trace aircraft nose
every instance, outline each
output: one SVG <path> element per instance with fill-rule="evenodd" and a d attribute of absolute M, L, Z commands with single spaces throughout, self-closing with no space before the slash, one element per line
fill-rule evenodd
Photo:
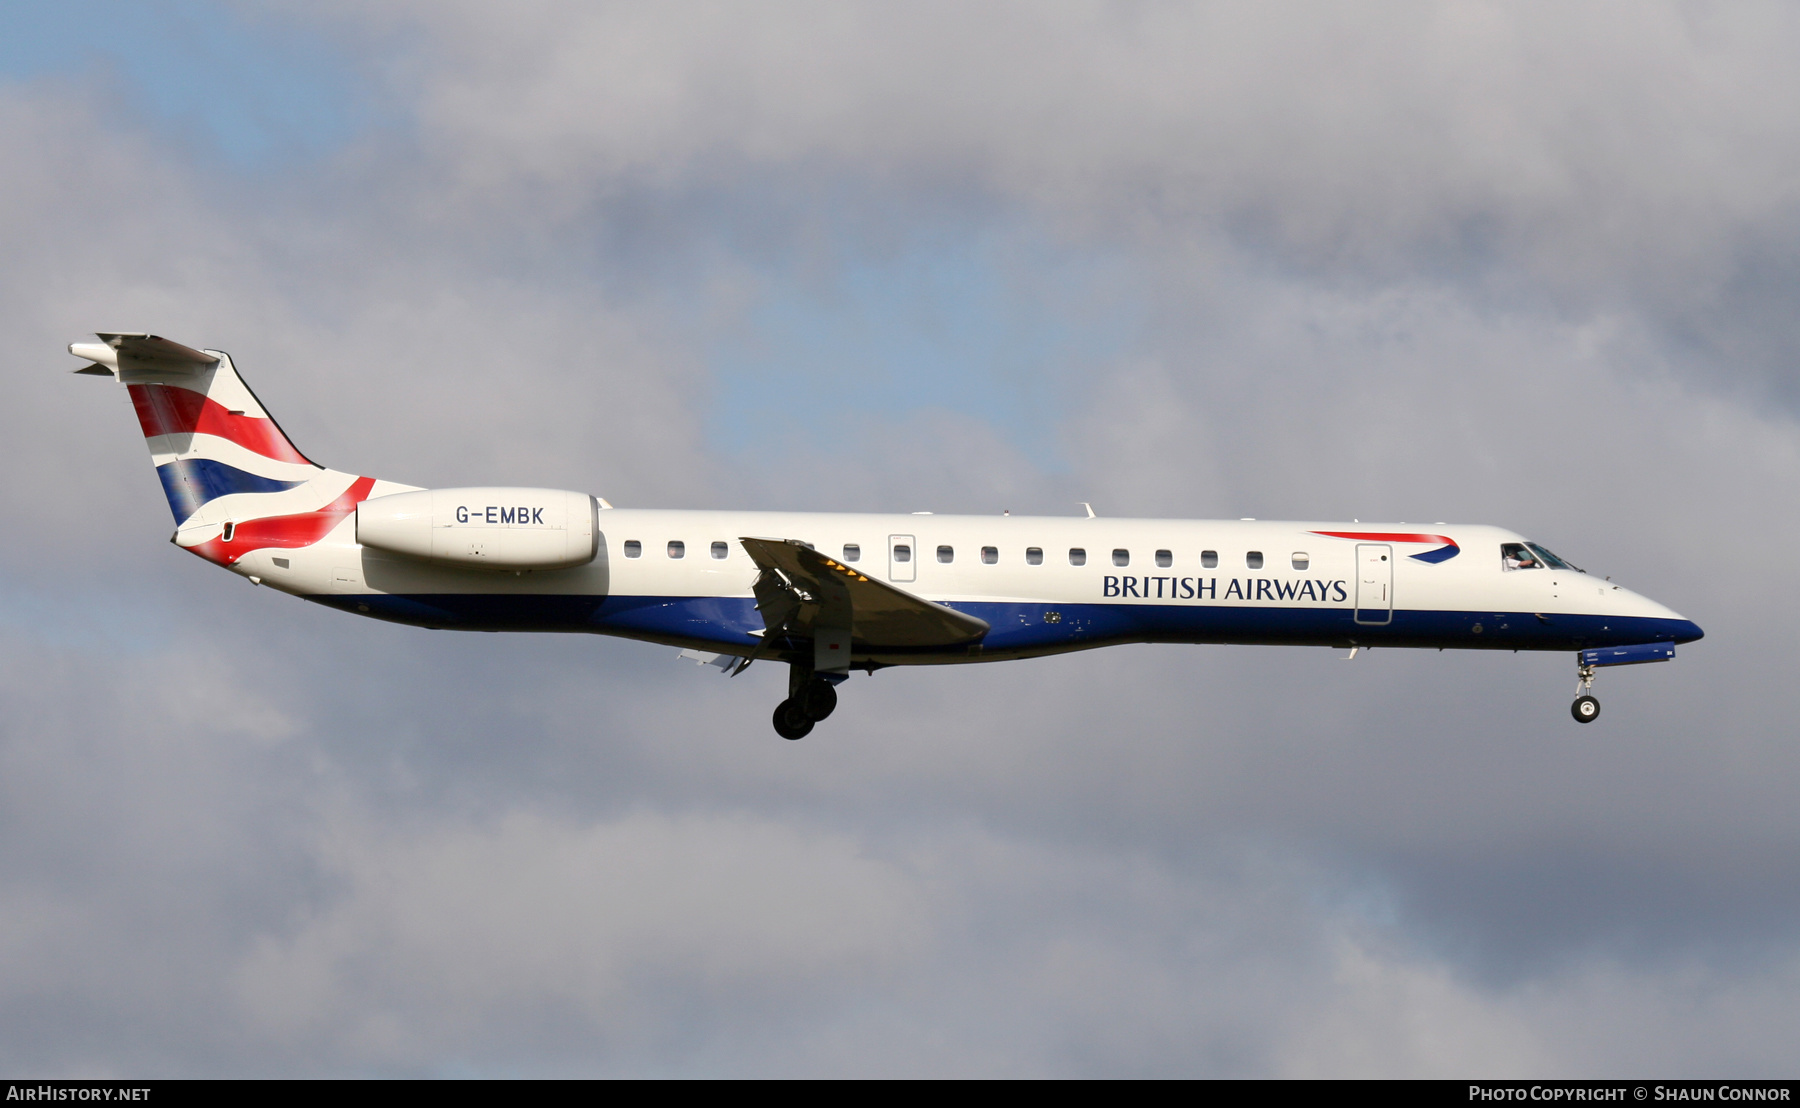
<path fill-rule="evenodd" d="M 1634 615 L 1646 617 L 1655 631 L 1655 638 L 1660 641 L 1672 641 L 1678 644 L 1696 641 L 1704 637 L 1704 632 L 1697 624 L 1670 608 L 1646 596 L 1619 589 L 1619 593 L 1627 598 L 1625 602 Z"/>

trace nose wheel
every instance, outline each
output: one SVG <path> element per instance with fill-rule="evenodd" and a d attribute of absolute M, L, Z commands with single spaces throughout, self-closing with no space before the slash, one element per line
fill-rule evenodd
<path fill-rule="evenodd" d="M 1596 668 L 1592 665 L 1578 663 L 1578 678 L 1577 695 L 1571 706 L 1571 715 L 1576 721 L 1584 724 L 1592 722 L 1599 717 L 1601 708 L 1599 700 L 1591 694 Z"/>

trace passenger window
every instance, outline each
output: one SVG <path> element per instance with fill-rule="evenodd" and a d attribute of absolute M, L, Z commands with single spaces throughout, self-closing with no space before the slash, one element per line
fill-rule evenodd
<path fill-rule="evenodd" d="M 981 560 L 983 564 L 996 564 L 998 560 L 998 552 L 996 547 L 988 546 L 981 547 Z"/>
<path fill-rule="evenodd" d="M 1170 550 L 1163 549 L 1155 551 L 1155 564 L 1160 568 L 1169 568 L 1172 564 L 1172 554 Z"/>
<path fill-rule="evenodd" d="M 859 544 L 846 544 L 843 548 L 843 561 L 853 563 L 860 560 L 860 548 Z"/>
<path fill-rule="evenodd" d="M 1262 551 L 1249 551 L 1246 556 L 1246 563 L 1248 568 L 1254 570 L 1263 568 L 1264 558 Z"/>
<path fill-rule="evenodd" d="M 677 540 L 672 540 L 668 542 L 667 549 L 668 557 L 672 559 L 682 559 L 685 555 L 685 546 L 684 542 Z"/>
<path fill-rule="evenodd" d="M 1071 548 L 1069 551 L 1069 563 L 1074 566 L 1081 566 L 1085 565 L 1086 557 L 1086 553 L 1084 548 Z"/>
<path fill-rule="evenodd" d="M 1218 567 L 1218 553 L 1214 550 L 1203 550 L 1201 556 L 1201 563 L 1203 568 L 1212 569 Z"/>
<path fill-rule="evenodd" d="M 910 545 L 900 544 L 896 544 L 893 548 L 892 554 L 893 560 L 897 563 L 909 563 L 913 554 Z"/>
<path fill-rule="evenodd" d="M 946 545 L 941 545 L 937 547 L 937 559 L 939 563 L 949 564 L 953 562 L 954 558 L 954 551 L 952 546 Z"/>
<path fill-rule="evenodd" d="M 1309 555 L 1305 552 L 1294 552 L 1292 555 L 1292 566 L 1295 570 L 1304 571 L 1308 569 L 1310 562 Z"/>
<path fill-rule="evenodd" d="M 1501 546 L 1501 551 L 1503 568 L 1507 570 L 1539 569 L 1544 568 L 1543 564 L 1525 543 L 1508 543 Z"/>
<path fill-rule="evenodd" d="M 1026 550 L 1026 561 L 1028 565 L 1038 565 L 1042 564 L 1043 558 L 1043 552 L 1041 548 L 1031 547 Z"/>
<path fill-rule="evenodd" d="M 1115 567 L 1121 567 L 1128 566 L 1130 561 L 1129 551 L 1125 549 L 1114 549 L 1112 553 L 1112 561 Z"/>
<path fill-rule="evenodd" d="M 625 557 L 634 559 L 640 557 L 641 553 L 641 543 L 637 540 L 627 540 L 624 544 L 624 551 Z"/>
<path fill-rule="evenodd" d="M 715 559 L 722 560 L 727 559 L 729 552 L 729 547 L 727 543 L 720 541 L 716 541 L 711 543 L 710 549 L 711 557 Z"/>

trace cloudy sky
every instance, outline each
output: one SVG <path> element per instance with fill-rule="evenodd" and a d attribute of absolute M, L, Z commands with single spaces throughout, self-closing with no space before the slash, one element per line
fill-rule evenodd
<path fill-rule="evenodd" d="M 1800 1005 L 1800 693 L 1792 628 L 1800 453 L 1800 13 L 1780 3 L 1058 3 L 259 4 L 73 1 L 0 11 L 0 360 L 15 391 L 0 413 L 12 460 L 0 473 L 0 1071 L 38 1075 L 1791 1075 Z M 512 484 L 585 489 L 623 506 L 1015 512 L 1471 521 L 1507 525 L 1674 607 L 1709 632 L 1673 664 L 1603 674 L 1599 724 L 1572 723 L 1570 657 L 1147 646 L 996 666 L 889 671 L 853 680 L 834 719 L 798 744 L 769 729 L 785 675 L 765 665 L 729 682 L 658 647 L 602 639 L 441 634 L 352 619 L 242 582 L 178 551 L 128 403 L 116 385 L 77 376 L 63 346 L 99 329 L 144 329 L 228 352 L 305 452 L 337 468 L 421 485 Z"/>

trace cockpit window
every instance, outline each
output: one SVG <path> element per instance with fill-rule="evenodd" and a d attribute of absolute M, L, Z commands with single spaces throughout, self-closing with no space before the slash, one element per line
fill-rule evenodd
<path fill-rule="evenodd" d="M 1501 550 L 1503 569 L 1510 570 L 1539 569 L 1544 568 L 1543 562 L 1526 544 L 1516 543 L 1502 544 Z"/>
<path fill-rule="evenodd" d="M 1562 559 L 1539 544 L 1531 543 L 1528 547 L 1551 569 L 1564 569 L 1579 572 L 1585 572 L 1578 567 Z"/>

